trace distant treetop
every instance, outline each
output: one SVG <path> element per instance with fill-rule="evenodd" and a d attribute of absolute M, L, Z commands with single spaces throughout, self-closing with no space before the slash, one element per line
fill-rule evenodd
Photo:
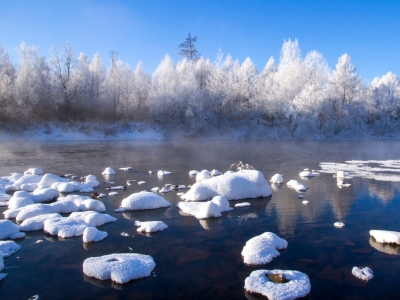
<path fill-rule="evenodd" d="M 198 53 L 198 51 L 195 46 L 195 42 L 197 41 L 197 37 L 192 37 L 190 33 L 189 32 L 188 36 L 183 43 L 179 44 L 180 51 L 179 54 L 180 54 L 184 57 L 190 60 L 197 61 L 200 57 L 200 53 Z"/>

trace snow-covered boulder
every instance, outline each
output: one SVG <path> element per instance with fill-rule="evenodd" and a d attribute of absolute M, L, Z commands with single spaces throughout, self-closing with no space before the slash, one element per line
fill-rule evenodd
<path fill-rule="evenodd" d="M 24 183 L 26 184 L 22 184 L 20 188 L 21 191 L 32 192 L 36 189 L 37 189 L 38 185 L 35 183 Z"/>
<path fill-rule="evenodd" d="M 249 202 L 241 202 L 243 203 L 239 203 L 235 204 L 235 207 L 240 208 L 252 206 L 251 205 Z"/>
<path fill-rule="evenodd" d="M 173 172 L 167 171 L 159 170 L 157 174 L 159 177 L 165 176 L 170 174 Z"/>
<path fill-rule="evenodd" d="M 35 203 L 47 202 L 52 200 L 58 197 L 59 195 L 57 190 L 52 188 L 43 187 L 39 187 L 32 192 L 33 198 L 32 198 Z"/>
<path fill-rule="evenodd" d="M 153 209 L 165 207 L 169 207 L 170 203 L 162 197 L 152 192 L 142 191 L 143 192 L 134 193 L 122 200 L 120 208 L 116 209 L 115 212 L 120 212 L 128 210 L 140 210 Z"/>
<path fill-rule="evenodd" d="M 287 182 L 287 186 L 294 189 L 299 192 L 302 192 L 307 190 L 307 189 L 304 185 L 299 182 L 295 180 L 290 180 Z"/>
<path fill-rule="evenodd" d="M 147 221 L 145 222 L 135 221 L 135 226 L 139 226 L 140 227 L 136 230 L 139 232 L 151 233 L 154 232 L 162 231 L 168 227 L 166 224 L 161 221 Z"/>
<path fill-rule="evenodd" d="M 70 214 L 69 218 L 71 219 L 84 221 L 85 223 L 92 227 L 95 227 L 100 226 L 106 223 L 113 222 L 114 222 L 118 219 L 107 214 L 102 214 L 97 212 L 91 211 L 87 211 L 83 212 L 74 212 Z"/>
<path fill-rule="evenodd" d="M 17 251 L 21 249 L 21 246 L 16 243 L 13 241 L 0 241 L 0 256 L 2 256 L 4 258 L 8 257 L 15 253 Z"/>
<path fill-rule="evenodd" d="M 367 281 L 371 280 L 373 277 L 373 272 L 370 268 L 366 267 L 362 268 L 357 267 L 353 267 L 352 272 L 353 275 L 358 278 L 362 280 Z"/>
<path fill-rule="evenodd" d="M 308 169 L 304 169 L 303 171 L 299 173 L 299 176 L 302 177 L 313 177 L 316 175 Z"/>
<path fill-rule="evenodd" d="M 113 168 L 109 167 L 108 167 L 101 173 L 104 175 L 112 175 L 116 174 L 116 173 Z"/>
<path fill-rule="evenodd" d="M 189 175 L 191 176 L 195 176 L 200 172 L 196 170 L 191 170 L 190 172 L 189 170 Z"/>
<path fill-rule="evenodd" d="M 213 169 L 210 173 L 211 176 L 218 176 L 223 174 L 219 171 L 215 169 Z"/>
<path fill-rule="evenodd" d="M 86 259 L 83 263 L 83 273 L 87 276 L 96 278 L 100 280 L 106 280 L 110 279 L 116 283 L 123 284 L 131 280 L 149 276 L 154 268 L 156 266 L 152 256 L 134 253 L 124 253 L 122 254 L 112 254 L 99 257 L 91 257 Z"/>
<path fill-rule="evenodd" d="M 108 235 L 108 233 L 103 231 L 99 231 L 97 228 L 93 227 L 86 227 L 83 233 L 83 242 L 87 243 L 92 242 L 97 242 L 101 241 L 107 237 Z"/>
<path fill-rule="evenodd" d="M 252 293 L 262 294 L 270 300 L 290 300 L 305 297 L 311 291 L 311 286 L 309 278 L 306 274 L 298 271 L 284 270 L 256 270 L 251 273 L 250 276 L 245 279 L 245 290 Z M 278 276 L 285 279 L 282 283 L 275 283 L 268 278 L 273 276 Z"/>
<path fill-rule="evenodd" d="M 205 179 L 209 179 L 213 177 L 211 176 L 209 171 L 207 170 L 202 170 L 202 171 L 197 173 L 196 176 L 196 182 L 200 182 Z"/>
<path fill-rule="evenodd" d="M 45 214 L 32 217 L 25 220 L 20 224 L 20 230 L 25 231 L 33 231 L 42 230 L 44 227 L 44 221 L 48 219 L 55 218 L 62 218 L 61 214 L 55 213 L 51 213 L 49 214 Z"/>
<path fill-rule="evenodd" d="M 46 219 L 44 222 L 44 232 L 51 235 L 55 235 L 64 238 L 69 238 L 75 236 L 81 236 L 86 228 L 89 227 L 84 221 L 67 218 L 54 218 L 50 219 Z"/>
<path fill-rule="evenodd" d="M 225 197 L 217 196 L 210 201 L 202 202 L 181 202 L 177 204 L 177 207 L 183 211 L 184 213 L 189 214 L 194 216 L 198 219 L 205 219 L 213 217 L 221 217 L 221 213 L 232 210 L 227 199 Z"/>
<path fill-rule="evenodd" d="M 262 265 L 271 262 L 273 258 L 281 254 L 276 250 L 286 249 L 288 244 L 287 241 L 281 238 L 275 234 L 271 232 L 266 232 L 258 236 L 254 237 L 247 241 L 241 253 L 244 258 L 244 263 L 251 265 Z"/>
<path fill-rule="evenodd" d="M 42 169 L 38 168 L 30 168 L 24 172 L 24 175 L 30 174 L 35 175 L 43 175 L 43 173 L 44 173 Z"/>
<path fill-rule="evenodd" d="M 14 223 L 9 220 L 0 220 L 0 240 L 9 238 L 10 239 L 14 239 L 21 238 L 25 236 L 25 233 L 21 232 L 20 231 L 20 226 Z"/>
<path fill-rule="evenodd" d="M 95 199 L 88 199 L 81 202 L 78 207 L 80 211 L 90 211 L 88 210 L 99 212 L 103 212 L 106 210 L 103 202 L 100 201 Z"/>
<path fill-rule="evenodd" d="M 31 199 L 33 198 L 31 194 L 25 191 L 16 191 L 12 197 L 10 199 L 8 203 L 8 208 L 11 209 L 15 209 L 19 208 L 32 204 L 34 204 L 34 201 Z"/>
<path fill-rule="evenodd" d="M 198 201 L 211 199 L 216 196 L 223 196 L 230 200 L 238 200 L 248 198 L 269 197 L 272 193 L 271 188 L 261 172 L 256 170 L 243 170 L 232 173 L 226 173 L 220 176 L 210 178 L 194 184 L 188 192 L 181 196 L 182 199 L 188 201 Z"/>
<path fill-rule="evenodd" d="M 271 183 L 276 184 L 282 184 L 284 182 L 283 177 L 281 174 L 276 174 L 272 176 L 270 180 Z"/>
<path fill-rule="evenodd" d="M 47 173 L 42 176 L 40 181 L 38 184 L 39 187 L 51 187 L 52 184 L 56 182 L 68 182 L 69 180 L 68 178 L 64 178 L 54 174 L 48 173 Z"/>
<path fill-rule="evenodd" d="M 29 175 L 24 175 L 14 182 L 13 181 L 13 185 L 18 187 L 19 188 L 22 186 L 20 185 L 32 183 L 38 184 L 41 181 L 42 177 L 43 176 L 35 175 L 31 175 L 27 174 Z"/>
<path fill-rule="evenodd" d="M 370 233 L 370 236 L 374 237 L 377 242 L 382 243 L 394 243 L 400 245 L 400 232 L 393 231 L 379 230 L 370 230 L 369 235 Z"/>

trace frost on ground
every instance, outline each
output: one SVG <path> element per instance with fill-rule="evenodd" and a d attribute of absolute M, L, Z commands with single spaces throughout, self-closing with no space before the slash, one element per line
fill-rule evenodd
<path fill-rule="evenodd" d="M 116 283 L 123 284 L 131 280 L 149 276 L 155 266 L 155 262 L 151 256 L 147 255 L 132 253 L 124 253 L 122 254 L 113 254 L 97 257 L 91 257 L 86 259 L 83 263 L 83 273 L 87 276 L 96 278 L 100 280 L 106 280 L 110 279 Z"/>
<path fill-rule="evenodd" d="M 222 175 L 203 180 L 194 184 L 188 192 L 181 196 L 182 199 L 188 201 L 196 201 L 209 200 L 216 196 L 221 196 L 225 197 L 229 200 L 237 200 L 249 198 L 269 197 L 272 193 L 271 188 L 261 172 L 256 170 L 241 170 L 241 171 L 230 173 L 226 173 Z"/>
<path fill-rule="evenodd" d="M 287 241 L 281 238 L 275 234 L 271 232 L 266 232 L 258 236 L 254 237 L 247 241 L 241 253 L 244 259 L 244 264 L 255 265 L 262 265 L 271 262 L 273 258 L 281 254 L 276 250 L 286 249 L 288 244 Z"/>
<path fill-rule="evenodd" d="M 283 270 L 258 270 L 252 272 L 245 280 L 245 290 L 252 293 L 262 294 L 270 300 L 290 300 L 304 297 L 310 292 L 311 288 L 310 280 L 307 275 L 299 271 Z M 267 275 L 280 274 L 288 281 L 284 283 L 276 283 L 271 281 Z"/>
<path fill-rule="evenodd" d="M 212 217 L 221 217 L 221 213 L 232 210 L 227 199 L 224 197 L 219 196 L 215 196 L 212 200 L 204 202 L 179 202 L 176 206 L 184 212 L 184 213 L 189 214 L 194 216 L 198 219 L 206 219 Z"/>
<path fill-rule="evenodd" d="M 139 221 L 135 221 L 135 226 L 139 226 L 139 228 L 137 230 L 138 232 L 143 233 L 149 233 L 161 231 L 169 227 L 166 224 L 161 221 L 149 221 L 143 222 Z"/>
<path fill-rule="evenodd" d="M 165 207 L 169 207 L 170 203 L 162 197 L 152 192 L 142 191 L 143 192 L 133 193 L 128 197 L 122 200 L 120 208 L 114 210 L 117 212 L 121 212 L 129 210 L 140 210 L 155 209 Z"/>
<path fill-rule="evenodd" d="M 400 245 L 400 232 L 393 231 L 379 230 L 370 230 L 369 235 L 370 233 L 370 236 L 374 237 L 377 242 L 382 243 L 393 243 L 399 245 Z"/>

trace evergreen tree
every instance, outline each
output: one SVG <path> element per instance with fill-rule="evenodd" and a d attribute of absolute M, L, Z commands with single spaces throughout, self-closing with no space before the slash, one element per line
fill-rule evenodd
<path fill-rule="evenodd" d="M 179 54 L 180 54 L 185 58 L 189 60 L 196 61 L 200 58 L 200 54 L 196 48 L 194 43 L 197 41 L 197 37 L 191 37 L 191 34 L 189 33 L 187 38 L 185 39 L 187 40 L 179 45 L 180 50 Z"/>

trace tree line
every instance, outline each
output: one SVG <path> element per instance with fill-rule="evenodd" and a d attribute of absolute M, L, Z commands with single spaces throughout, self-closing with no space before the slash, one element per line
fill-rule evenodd
<path fill-rule="evenodd" d="M 102 122 L 130 121 L 159 126 L 166 131 L 179 130 L 189 135 L 200 136 L 227 130 L 237 130 L 261 137 L 267 132 L 277 138 L 289 136 L 296 137 L 330 137 L 362 132 L 378 136 L 390 136 L 398 133 L 400 129 L 400 83 L 396 75 L 390 72 L 374 79 L 371 83 L 364 83 L 348 55 L 344 54 L 339 58 L 335 69 L 331 70 L 322 54 L 312 51 L 302 57 L 298 42 L 289 39 L 283 43 L 278 63 L 271 56 L 263 70 L 258 70 L 249 57 L 241 62 L 219 52 L 214 62 L 202 57 L 191 58 L 185 56 L 176 65 L 168 55 L 163 58 L 153 74 L 147 74 L 140 61 L 134 69 L 120 59 L 117 52 L 111 51 L 107 68 L 98 53 L 91 58 L 80 52 L 78 56 L 69 44 L 63 44 L 60 48 L 52 47 L 48 58 L 39 55 L 39 48 L 22 43 L 17 50 L 20 58 L 19 65 L 13 65 L 8 55 L 0 45 L 0 122 L 30 122 L 69 121 Z"/>

